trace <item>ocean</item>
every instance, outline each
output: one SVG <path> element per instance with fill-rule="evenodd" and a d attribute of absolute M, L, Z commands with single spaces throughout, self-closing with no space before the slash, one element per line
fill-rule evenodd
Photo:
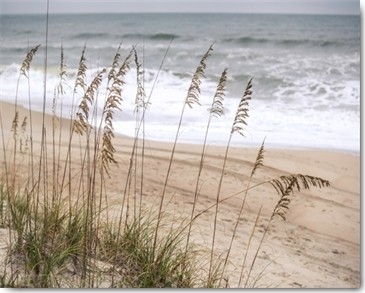
<path fill-rule="evenodd" d="M 178 142 L 203 143 L 211 103 L 222 71 L 227 67 L 228 77 L 224 101 L 224 115 L 213 119 L 208 136 L 208 144 L 225 145 L 228 140 L 238 104 L 244 92 L 249 79 L 253 77 L 253 89 L 244 136 L 235 133 L 231 145 L 246 147 L 259 147 L 264 138 L 266 147 L 312 148 L 329 149 L 360 153 L 360 16 L 290 15 L 249 14 L 87 14 L 49 15 L 47 60 L 46 105 L 47 111 L 51 112 L 54 88 L 59 81 L 60 53 L 63 46 L 68 75 L 66 92 L 57 102 L 65 117 L 70 117 L 74 83 L 81 52 L 86 44 L 85 55 L 88 69 L 86 78 L 89 83 L 101 69 L 110 67 L 117 49 L 121 45 L 121 62 L 135 45 L 143 71 L 143 85 L 150 104 L 145 116 L 145 137 L 150 140 L 173 141 L 191 79 L 204 53 L 213 43 L 213 51 L 208 60 L 201 86 L 200 104 L 186 109 Z M 17 99 L 19 104 L 28 107 L 30 91 L 32 109 L 41 111 L 43 100 L 45 52 L 46 42 L 46 15 L 1 15 L 0 79 L 1 83 L 0 96 L 1 101 L 14 101 L 21 64 L 30 48 L 42 44 L 33 60 L 29 74 L 30 88 L 25 77 L 21 77 Z M 136 86 L 136 68 L 132 61 L 131 68 L 126 77 L 123 92 L 122 112 L 116 114 L 114 124 L 116 133 L 134 136 L 136 120 L 135 108 Z M 97 102 L 99 114 L 102 108 L 104 96 L 101 88 Z M 79 92 L 76 96 L 76 103 L 83 95 Z"/>

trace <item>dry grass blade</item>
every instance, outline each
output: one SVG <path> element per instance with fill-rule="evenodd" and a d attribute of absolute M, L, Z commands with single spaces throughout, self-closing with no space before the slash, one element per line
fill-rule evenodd
<path fill-rule="evenodd" d="M 257 169 L 261 166 L 263 166 L 264 154 L 264 147 L 265 139 L 264 139 L 260 148 L 257 155 L 254 166 L 251 172 L 251 174 L 249 179 L 244 197 L 241 206 L 233 231 L 231 240 L 227 253 L 222 272 L 221 280 L 223 277 L 223 272 L 225 272 L 226 267 L 231 251 L 233 243 L 234 240 L 236 235 L 238 226 L 243 213 L 246 202 L 246 198 L 248 194 L 248 191 L 250 187 L 251 181 Z M 261 206 L 259 213 L 260 215 L 261 211 Z M 259 219 L 257 218 L 256 222 Z"/>
<path fill-rule="evenodd" d="M 117 163 L 114 157 L 115 149 L 112 143 L 112 139 L 114 136 L 113 119 L 115 110 L 122 110 L 120 106 L 122 101 L 122 86 L 125 84 L 124 79 L 125 76 L 130 67 L 130 59 L 132 55 L 133 49 L 125 59 L 118 72 L 114 69 L 115 73 L 113 73 L 113 83 L 110 90 L 110 94 L 106 100 L 103 111 L 104 121 L 105 124 L 103 129 L 102 140 L 102 147 L 100 159 L 102 169 L 109 175 L 109 163 Z M 113 66 L 117 66 L 117 58 L 114 58 Z M 109 72 L 109 79 L 111 76 Z"/>
<path fill-rule="evenodd" d="M 60 95 L 64 95 L 66 93 L 63 85 L 67 85 L 66 81 L 68 76 L 66 69 L 66 65 L 63 46 L 61 44 L 60 63 L 60 70 L 59 77 L 60 79 L 54 90 L 53 100 L 52 104 L 53 122 L 54 123 L 58 118 L 56 117 L 57 99 Z"/>
<path fill-rule="evenodd" d="M 106 123 L 103 130 L 102 141 L 102 147 L 100 161 L 101 159 L 101 165 L 103 169 L 109 176 L 109 163 L 117 163 L 117 162 L 114 158 L 115 149 L 112 143 L 112 139 L 114 136 L 114 131 L 112 123 L 112 109 L 110 108 L 107 113 L 106 118 Z"/>
<path fill-rule="evenodd" d="M 124 78 L 127 72 L 130 68 L 130 60 L 133 51 L 131 51 L 125 59 L 123 63 L 120 67 L 118 71 L 119 72 L 113 73 L 113 82 L 111 88 L 109 89 L 110 93 L 108 97 L 104 106 L 104 109 L 103 114 L 107 116 L 105 119 L 107 122 L 107 119 L 111 122 L 113 116 L 111 115 L 110 114 L 114 114 L 110 111 L 114 108 L 121 110 L 119 107 L 122 101 L 122 87 L 125 83 Z M 110 77 L 110 72 L 109 75 Z M 109 116 L 108 115 L 109 111 Z"/>
<path fill-rule="evenodd" d="M 25 116 L 21 125 L 21 129 L 20 146 L 20 151 L 21 153 L 25 153 L 28 148 L 28 144 L 27 127 L 27 116 Z"/>
<path fill-rule="evenodd" d="M 30 69 L 30 65 L 32 61 L 34 56 L 38 50 L 38 49 L 41 45 L 40 44 L 30 50 L 27 55 L 22 64 L 20 71 L 21 75 L 28 77 L 28 75 L 27 75 Z"/>
<path fill-rule="evenodd" d="M 193 205 L 191 213 L 190 224 L 188 229 L 186 246 L 185 253 L 187 253 L 189 244 L 192 225 L 196 206 L 198 198 L 199 192 L 198 192 L 201 174 L 203 169 L 204 161 L 206 154 L 206 148 L 208 133 L 212 117 L 220 117 L 223 113 L 223 102 L 225 93 L 227 76 L 227 68 L 225 68 L 221 75 L 213 100 L 210 112 L 210 115 L 207 126 L 202 150 L 198 174 L 195 188 Z"/>
<path fill-rule="evenodd" d="M 280 196 L 280 198 L 274 209 L 273 216 L 278 216 L 285 220 L 286 211 L 289 209 L 289 205 L 291 201 L 290 195 L 294 190 L 301 191 L 301 184 L 304 189 L 310 189 L 311 186 L 321 188 L 330 186 L 330 182 L 321 178 L 308 175 L 296 174 L 292 174 L 288 176 L 282 176 L 278 179 L 275 179 L 269 182 L 275 189 Z"/>
<path fill-rule="evenodd" d="M 248 102 L 251 98 L 252 92 L 252 78 L 251 78 L 248 83 L 244 94 L 239 104 L 236 114 L 234 122 L 232 128 L 231 133 L 237 132 L 243 136 L 244 136 L 243 132 L 245 124 L 246 126 L 247 124 L 245 119 L 249 117 L 248 112 Z"/>
<path fill-rule="evenodd" d="M 76 114 L 77 116 L 74 122 L 74 131 L 77 133 L 81 134 L 81 135 L 88 130 L 90 125 L 88 121 L 89 115 L 90 107 L 93 103 L 95 96 L 96 93 L 102 81 L 103 76 L 107 69 L 103 69 L 94 79 L 91 83 L 84 95 L 79 106 L 79 109 Z"/>
<path fill-rule="evenodd" d="M 186 99 L 186 103 L 191 109 L 194 103 L 200 105 L 199 101 L 201 78 L 204 77 L 204 71 L 206 67 L 206 63 L 205 63 L 207 59 L 210 55 L 211 51 L 213 51 L 212 44 L 202 58 L 200 62 L 192 79 L 191 85 L 190 85 Z"/>
<path fill-rule="evenodd" d="M 92 103 L 96 94 L 96 93 L 100 86 L 103 78 L 103 76 L 106 71 L 105 67 L 101 72 L 100 71 L 91 83 L 86 92 L 84 96 L 84 100 L 86 100 Z M 85 116 L 86 115 L 89 113 L 85 112 Z"/>
<path fill-rule="evenodd" d="M 262 204 L 257 214 L 256 219 L 252 227 L 252 231 L 251 231 L 247 245 L 247 246 L 241 267 L 240 277 L 239 279 L 238 288 L 240 288 L 244 273 L 245 266 L 249 250 L 249 249 L 251 246 L 251 242 L 258 226 L 258 222 L 260 218 L 262 209 Z"/>
<path fill-rule="evenodd" d="M 156 227 L 154 243 L 153 248 L 154 254 L 155 252 L 156 244 L 159 227 L 162 213 L 162 208 L 164 201 L 166 191 L 168 182 L 170 176 L 172 164 L 174 156 L 178 138 L 183 119 L 186 106 L 187 104 L 191 109 L 193 104 L 197 104 L 200 105 L 199 100 L 200 89 L 201 79 L 204 75 L 204 71 L 206 67 L 206 61 L 209 56 L 212 49 L 212 44 L 202 58 L 200 62 L 192 79 L 182 111 L 180 117 L 180 119 L 176 133 L 174 143 L 172 149 L 171 154 L 164 185 L 159 206 L 158 218 Z"/>
<path fill-rule="evenodd" d="M 117 162 L 114 157 L 115 149 L 112 143 L 112 139 L 114 136 L 113 128 L 110 126 L 105 126 L 104 129 L 102 140 L 101 162 L 102 167 L 105 172 L 109 175 L 109 165 L 110 163 L 114 163 L 116 164 Z"/>
<path fill-rule="evenodd" d="M 86 65 L 86 60 L 85 55 L 86 45 L 85 45 L 82 52 L 79 63 L 79 66 L 76 78 L 74 90 L 75 94 L 77 92 L 77 88 L 80 87 L 85 91 L 86 87 L 86 83 L 85 82 L 87 66 Z"/>
<path fill-rule="evenodd" d="M 13 132 L 13 135 L 15 139 L 16 137 L 18 128 L 19 118 L 19 114 L 17 110 L 15 113 L 14 119 L 13 117 L 11 132 Z"/>
<path fill-rule="evenodd" d="M 108 74 L 108 81 L 114 80 L 116 78 L 117 72 L 117 68 L 119 68 L 119 61 L 121 54 L 120 56 L 120 51 L 121 45 L 119 45 L 119 46 L 113 60 L 111 68 Z"/>
<path fill-rule="evenodd" d="M 142 108 L 146 108 L 148 107 L 148 103 L 145 103 L 145 91 L 142 85 L 141 77 L 143 76 L 143 73 L 141 69 L 141 65 L 138 60 L 138 56 L 136 51 L 135 48 L 133 48 L 135 65 L 136 65 L 137 85 L 137 90 L 135 102 L 135 112 L 139 112 L 139 109 Z"/>
<path fill-rule="evenodd" d="M 255 264 L 257 257 L 270 226 L 271 223 L 275 216 L 279 216 L 281 218 L 285 221 L 286 219 L 286 214 L 289 208 L 289 205 L 291 201 L 290 194 L 294 192 L 294 190 L 300 191 L 302 184 L 304 189 L 308 189 L 312 186 L 321 188 L 330 186 L 330 182 L 321 178 L 308 175 L 296 174 L 292 174 L 287 176 L 282 176 L 278 179 L 272 180 L 268 182 L 273 186 L 280 196 L 279 200 L 274 208 L 273 212 L 267 224 L 252 262 L 249 271 L 248 275 L 246 279 L 245 287 L 247 287 L 248 281 L 249 283 L 251 273 Z"/>
<path fill-rule="evenodd" d="M 64 55 L 64 51 L 63 46 L 61 46 L 60 65 L 60 74 L 59 72 L 60 81 L 57 87 L 57 93 L 62 95 L 65 94 L 65 91 L 63 86 L 66 82 L 67 77 L 66 64 Z"/>
<path fill-rule="evenodd" d="M 219 117 L 223 115 L 223 109 L 224 111 L 223 104 L 226 87 L 227 75 L 227 67 L 222 73 L 217 87 L 210 112 L 212 116 Z"/>
<path fill-rule="evenodd" d="M 286 212 L 289 208 L 289 205 L 291 201 L 290 197 L 290 193 L 294 192 L 293 191 L 294 185 L 296 184 L 296 180 L 294 179 L 291 180 L 289 184 L 287 184 L 286 188 L 281 191 L 281 195 L 280 199 L 277 203 L 274 209 L 273 216 L 278 216 L 282 218 L 285 222 L 286 219 L 285 214 L 286 216 Z"/>
<path fill-rule="evenodd" d="M 22 132 L 26 132 L 27 120 L 27 116 L 25 116 L 21 125 L 21 130 Z"/>
<path fill-rule="evenodd" d="M 257 155 L 257 157 L 253 168 L 251 173 L 251 177 L 253 177 L 255 173 L 258 168 L 263 166 L 264 154 L 264 147 L 265 139 L 264 139 Z"/>

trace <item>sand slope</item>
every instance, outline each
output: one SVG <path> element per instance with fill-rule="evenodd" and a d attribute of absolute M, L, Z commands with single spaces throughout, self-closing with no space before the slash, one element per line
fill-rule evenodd
<path fill-rule="evenodd" d="M 250 186 L 284 175 L 295 173 L 308 174 L 329 180 L 332 184 L 330 188 L 305 190 L 294 194 L 285 222 L 279 218 L 275 220 L 262 247 L 257 263 L 247 285 L 265 287 L 348 288 L 356 288 L 360 285 L 360 155 L 324 150 L 266 149 L 263 167 L 257 170 Z M 178 144 L 167 189 L 164 209 L 167 219 L 185 219 L 189 217 L 194 193 L 202 146 Z M 230 259 L 228 279 L 231 287 L 236 287 L 240 273 L 240 268 L 251 230 L 259 209 L 262 205 L 262 217 L 259 222 L 259 227 L 251 245 L 249 260 L 251 260 L 263 228 L 279 197 L 270 184 L 263 184 L 248 192 L 247 199 Z M 144 204 L 148 209 L 152 205 L 157 208 L 165 179 L 172 148 L 172 144 L 146 141 L 143 193 Z M 245 189 L 260 146 L 256 148 L 230 148 L 220 198 L 226 198 Z M 225 147 L 209 146 L 202 175 L 197 211 L 201 211 L 214 204 L 219 180 L 221 173 Z M 132 140 L 118 135 L 114 140 L 119 166 L 114 166 L 111 173 L 116 175 L 107 180 L 110 209 L 117 209 L 120 204 L 131 151 Z M 220 215 L 218 221 L 217 246 L 220 252 L 225 252 L 228 246 L 244 194 L 240 193 L 226 201 L 219 206 Z M 195 242 L 200 249 L 209 249 L 214 216 L 214 208 L 197 219 L 193 228 Z M 12 104 L 0 103 L 4 142 L 6 147 L 11 139 L 10 129 L 14 111 Z M 42 118 L 41 114 L 32 112 L 33 125 L 39 125 Z M 34 143 L 38 146 L 40 139 L 40 130 L 33 132 Z M 3 142 L 1 144 L 0 159 L 4 167 Z M 29 115 L 27 110 L 19 108 L 20 116 Z M 47 125 L 51 125 L 51 118 L 46 116 Z M 62 146 L 62 151 L 66 150 L 66 141 Z"/>

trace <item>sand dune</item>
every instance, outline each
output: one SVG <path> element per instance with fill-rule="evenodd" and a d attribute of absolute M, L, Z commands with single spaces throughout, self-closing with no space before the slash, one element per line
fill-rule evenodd
<path fill-rule="evenodd" d="M 269 287 L 344 288 L 358 288 L 360 284 L 360 155 L 328 150 L 265 149 L 264 167 L 258 169 L 251 185 L 293 173 L 308 174 L 326 179 L 331 182 L 331 187 L 322 189 L 314 188 L 295 193 L 292 199 L 286 221 L 277 218 L 270 229 L 261 251 L 253 276 L 257 276 L 256 286 Z M 217 247 L 222 253 L 228 247 L 234 225 L 242 202 L 243 194 L 239 192 L 246 188 L 251 171 L 260 145 L 255 148 L 231 147 L 221 194 L 222 199 L 239 193 L 220 205 L 220 215 L 218 225 Z M 178 144 L 167 191 L 164 209 L 168 218 L 182 219 L 189 217 L 196 181 L 202 145 Z M 278 195 L 270 184 L 265 184 L 249 191 L 247 198 L 247 203 L 239 228 L 231 259 L 229 281 L 232 287 L 236 287 L 244 251 L 248 242 L 248 237 L 260 206 L 263 206 L 263 216 L 259 226 L 261 230 L 270 215 L 278 199 Z M 146 142 L 143 192 L 145 205 L 157 207 L 159 196 L 162 190 L 172 148 L 172 144 L 150 141 Z M 225 147 L 209 146 L 202 175 L 202 184 L 198 201 L 197 211 L 202 211 L 215 202 L 216 190 L 222 167 Z M 113 167 L 112 173 L 117 174 L 107 181 L 110 208 L 117 208 L 120 203 L 123 192 L 127 166 L 130 156 L 132 139 L 118 135 L 114 143 L 117 153 L 118 166 Z M 213 209 L 199 218 L 193 228 L 196 245 L 202 249 L 209 249 L 214 213 Z M 5 146 L 11 139 L 10 129 L 14 113 L 14 106 L 1 102 L 1 115 L 3 126 L 3 134 Z M 33 125 L 39 125 L 43 117 L 40 113 L 32 112 Z M 41 140 L 41 131 L 34 131 L 33 136 L 35 146 Z M 29 115 L 28 111 L 19 107 L 20 118 Z M 4 164 L 3 142 L 1 144 L 0 161 Z M 47 125 L 51 125 L 50 117 L 46 116 Z M 253 241 L 253 248 L 257 244 L 258 236 Z M 67 146 L 66 142 L 62 145 L 65 152 Z M 68 122 L 64 120 L 65 130 Z"/>

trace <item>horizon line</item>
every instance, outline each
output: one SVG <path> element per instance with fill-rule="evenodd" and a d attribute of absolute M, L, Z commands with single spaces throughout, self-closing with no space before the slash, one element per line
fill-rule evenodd
<path fill-rule="evenodd" d="M 49 12 L 49 15 L 72 15 L 83 14 L 87 15 L 87 14 L 91 15 L 102 14 L 158 14 L 232 14 L 255 15 L 302 15 L 325 16 L 361 16 L 360 10 L 358 13 L 323 13 L 289 12 L 198 12 L 194 11 L 190 12 L 180 12 L 170 11 L 160 12 L 156 11 L 150 12 L 147 11 L 143 12 L 132 11 L 128 12 Z M 47 13 L 45 12 L 3 12 L 0 15 L 47 15 Z"/>

